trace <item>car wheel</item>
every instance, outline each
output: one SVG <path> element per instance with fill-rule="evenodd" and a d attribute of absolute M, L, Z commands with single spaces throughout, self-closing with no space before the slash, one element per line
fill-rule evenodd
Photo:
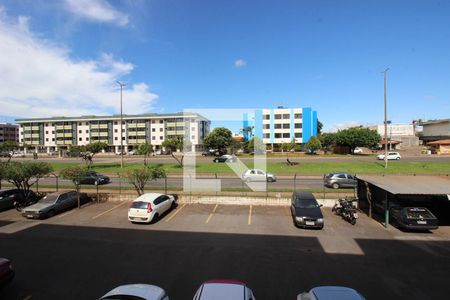
<path fill-rule="evenodd" d="M 245 182 L 251 182 L 251 178 L 247 178 L 246 177 Z"/>
<path fill-rule="evenodd" d="M 151 221 L 151 223 L 156 223 L 159 219 L 159 215 L 160 214 L 156 213 Z"/>
<path fill-rule="evenodd" d="M 338 183 L 333 183 L 332 187 L 334 188 L 332 189 L 338 189 L 340 187 Z"/>
<path fill-rule="evenodd" d="M 273 182 L 274 181 L 273 178 L 269 177 L 267 179 L 268 182 Z"/>
<path fill-rule="evenodd" d="M 396 160 L 400 160 L 400 157 L 397 157 Z"/>
<path fill-rule="evenodd" d="M 176 202 L 174 201 L 172 201 L 171 205 L 171 209 L 175 209 L 177 206 Z"/>

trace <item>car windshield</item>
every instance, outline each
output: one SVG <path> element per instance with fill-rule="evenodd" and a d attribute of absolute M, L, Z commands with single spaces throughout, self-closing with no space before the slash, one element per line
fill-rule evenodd
<path fill-rule="evenodd" d="M 296 207 L 303 208 L 315 208 L 319 207 L 319 206 L 316 201 L 315 201 L 312 199 L 296 199 Z"/>
<path fill-rule="evenodd" d="M 51 194 L 46 196 L 41 200 L 38 202 L 45 203 L 54 203 L 57 199 L 59 195 L 53 195 Z"/>
<path fill-rule="evenodd" d="M 131 208 L 142 209 L 146 209 L 148 207 L 148 203 L 143 201 L 136 201 L 131 204 Z"/>
<path fill-rule="evenodd" d="M 407 209 L 406 212 L 407 218 L 412 219 L 420 219 L 431 218 L 433 217 L 431 213 L 428 210 L 424 209 L 414 208 L 410 208 L 412 209 Z"/>

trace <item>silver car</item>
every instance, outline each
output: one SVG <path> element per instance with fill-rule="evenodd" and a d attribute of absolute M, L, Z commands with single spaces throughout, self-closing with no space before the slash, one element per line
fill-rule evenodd
<path fill-rule="evenodd" d="M 230 299 L 237 300 L 256 300 L 251 289 L 247 287 L 245 283 L 239 281 L 233 280 L 229 280 L 217 279 L 207 281 L 202 284 L 194 296 L 193 300 L 226 300 Z"/>
<path fill-rule="evenodd" d="M 269 173 L 259 169 L 249 169 L 242 174 L 242 180 L 249 182 L 264 181 L 271 182 L 275 182 L 277 179 L 275 175 L 271 173 Z"/>
<path fill-rule="evenodd" d="M 348 173 L 342 172 L 335 172 L 327 174 L 324 178 L 324 186 L 336 189 L 341 188 L 352 188 L 356 187 L 357 183 L 357 179 L 355 176 Z"/>
<path fill-rule="evenodd" d="M 78 199 L 76 191 L 67 191 L 63 192 L 57 192 L 46 195 L 45 197 L 35 204 L 29 206 L 22 210 L 22 216 L 29 218 L 38 219 L 50 217 L 60 212 L 76 206 L 78 205 Z M 80 193 L 80 203 L 85 203 L 89 201 L 89 197 L 84 193 Z"/>
<path fill-rule="evenodd" d="M 154 285 L 144 284 L 130 284 L 126 285 L 123 285 L 115 288 L 109 292 L 99 299 L 100 300 L 112 299 L 117 300 L 137 299 L 148 300 L 170 300 L 167 294 L 163 289 L 159 287 Z"/>

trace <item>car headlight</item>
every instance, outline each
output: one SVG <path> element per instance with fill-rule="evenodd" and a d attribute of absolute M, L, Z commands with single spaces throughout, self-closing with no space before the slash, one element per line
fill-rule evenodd
<path fill-rule="evenodd" d="M 295 219 L 300 222 L 304 221 L 303 220 L 303 217 L 296 217 Z"/>
<path fill-rule="evenodd" d="M 323 223 L 324 221 L 324 219 L 322 218 L 318 218 L 317 221 L 319 223 Z"/>

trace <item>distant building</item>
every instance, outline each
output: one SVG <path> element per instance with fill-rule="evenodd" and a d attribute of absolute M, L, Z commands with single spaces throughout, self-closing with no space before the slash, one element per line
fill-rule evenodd
<path fill-rule="evenodd" d="M 67 150 L 74 145 L 81 146 L 98 141 L 107 143 L 111 152 L 120 152 L 121 143 L 120 139 L 121 135 L 120 114 L 111 116 L 96 116 L 62 117 L 26 119 L 15 120 L 20 126 L 20 144 L 26 144 L 38 150 L 50 152 L 51 151 Z M 147 142 L 153 145 L 155 153 L 162 150 L 162 144 L 165 139 L 178 137 L 182 137 L 192 145 L 192 151 L 203 151 L 203 140 L 209 132 L 210 121 L 197 113 L 175 113 L 173 114 L 157 114 L 123 115 L 122 134 L 124 152 L 137 148 L 141 144 Z"/>
<path fill-rule="evenodd" d="M 422 135 L 420 139 L 422 140 L 424 144 L 434 141 L 450 139 L 450 119 L 442 119 L 438 120 L 432 120 L 419 122 L 419 125 L 423 127 Z"/>
<path fill-rule="evenodd" d="M 400 147 L 405 146 L 403 147 L 418 146 L 419 144 L 419 139 L 415 133 L 415 126 L 412 124 L 387 124 L 387 134 L 388 140 L 397 142 L 391 144 L 396 144 Z M 369 129 L 376 130 L 384 140 L 385 131 L 385 127 L 383 123 L 382 125 L 378 125 L 370 126 Z"/>
<path fill-rule="evenodd" d="M 317 136 L 317 112 L 308 107 L 302 108 L 289 108 L 279 107 L 276 109 L 256 109 L 253 114 L 244 114 L 243 128 L 253 128 L 250 132 L 244 132 L 244 139 L 251 139 L 251 134 L 262 139 L 263 143 L 267 145 L 271 145 L 272 149 L 276 150 L 280 147 L 282 143 L 289 143 L 295 140 L 295 143 L 304 144 L 313 136 Z"/>
<path fill-rule="evenodd" d="M 19 141 L 19 126 L 17 125 L 7 123 L 5 124 L 0 124 L 0 143 L 5 143 L 3 142 L 9 141 L 18 143 Z"/>

